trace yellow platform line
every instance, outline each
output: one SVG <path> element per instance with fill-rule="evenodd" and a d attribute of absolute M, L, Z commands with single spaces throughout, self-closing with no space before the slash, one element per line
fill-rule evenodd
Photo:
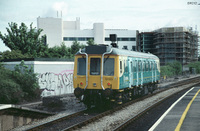
<path fill-rule="evenodd" d="M 200 88 L 195 95 L 189 103 L 186 108 L 182 115 L 176 128 L 175 131 L 180 131 L 180 129 L 187 114 L 187 113 L 189 110 L 191 106 L 191 105 L 195 99 L 198 94 L 199 94 L 200 90 Z"/>

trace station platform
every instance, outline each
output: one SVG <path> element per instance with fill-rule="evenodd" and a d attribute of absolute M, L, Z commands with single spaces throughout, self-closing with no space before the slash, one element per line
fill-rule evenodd
<path fill-rule="evenodd" d="M 192 131 L 199 131 L 200 129 L 200 90 L 200 86 L 195 86 L 188 91 L 174 103 L 171 106 L 156 122 L 149 130 L 150 131 Z"/>

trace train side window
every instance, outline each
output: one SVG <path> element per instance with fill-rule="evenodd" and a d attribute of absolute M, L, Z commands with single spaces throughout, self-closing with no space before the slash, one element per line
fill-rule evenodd
<path fill-rule="evenodd" d="M 122 72 L 122 61 L 120 61 L 120 75 Z"/>
<path fill-rule="evenodd" d="M 138 65 L 138 70 L 140 73 L 141 69 L 141 62 L 139 60 Z"/>
<path fill-rule="evenodd" d="M 146 67 L 146 62 L 144 62 L 144 70 L 145 72 L 147 68 Z"/>
<path fill-rule="evenodd" d="M 155 62 L 155 70 L 157 70 L 157 64 Z"/>
<path fill-rule="evenodd" d="M 144 73 L 145 70 L 145 62 L 142 62 L 142 69 Z"/>
<path fill-rule="evenodd" d="M 153 70 L 152 68 L 153 72 L 155 70 L 154 63 L 153 61 L 152 66 Z"/>
<path fill-rule="evenodd" d="M 152 71 L 152 62 L 150 62 L 150 71 Z"/>
<path fill-rule="evenodd" d="M 134 70 L 133 62 L 131 62 L 131 72 L 135 71 Z"/>
<path fill-rule="evenodd" d="M 77 62 L 78 60 L 77 67 L 77 75 L 86 75 L 86 58 L 78 58 Z"/>
<path fill-rule="evenodd" d="M 148 71 L 148 62 L 146 62 L 146 71 Z"/>
<path fill-rule="evenodd" d="M 137 66 L 137 62 L 136 60 L 134 65 L 135 67 L 135 72 L 137 72 L 138 71 Z"/>

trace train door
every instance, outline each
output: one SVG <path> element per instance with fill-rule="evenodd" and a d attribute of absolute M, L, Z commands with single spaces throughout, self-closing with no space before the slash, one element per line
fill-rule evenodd
<path fill-rule="evenodd" d="M 129 87 L 130 89 L 133 84 L 133 62 L 130 58 L 128 61 L 129 65 Z"/>
<path fill-rule="evenodd" d="M 100 83 L 101 83 L 100 75 L 101 71 L 101 56 L 91 56 L 93 57 L 89 57 L 89 63 L 88 67 L 89 65 L 88 71 L 89 69 L 88 82 L 89 80 L 88 87 L 87 89 L 101 89 Z"/>

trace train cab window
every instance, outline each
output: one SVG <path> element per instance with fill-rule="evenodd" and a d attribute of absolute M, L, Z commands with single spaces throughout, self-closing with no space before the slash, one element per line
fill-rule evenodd
<path fill-rule="evenodd" d="M 104 61 L 104 67 L 103 74 L 106 76 L 114 76 L 114 58 L 105 58 Z M 121 60 L 120 63 L 121 65 Z M 119 67 L 121 68 L 121 66 Z M 121 71 L 121 69 L 119 70 Z"/>
<path fill-rule="evenodd" d="M 100 58 L 91 58 L 90 61 L 90 75 L 100 75 Z"/>
<path fill-rule="evenodd" d="M 86 58 L 78 58 L 77 69 L 77 75 L 86 75 Z"/>

